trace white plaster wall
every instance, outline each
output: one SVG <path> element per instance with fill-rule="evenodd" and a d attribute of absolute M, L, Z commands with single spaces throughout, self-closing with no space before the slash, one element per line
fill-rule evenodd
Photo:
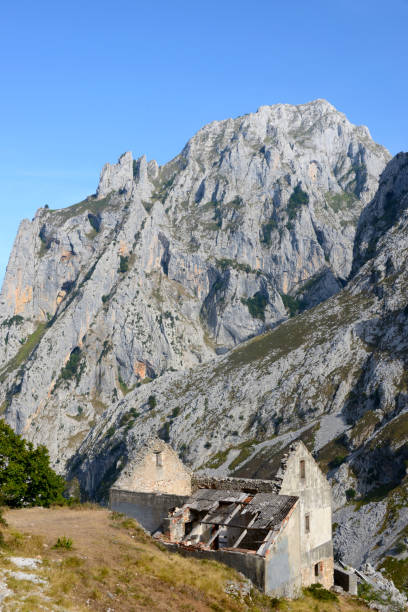
<path fill-rule="evenodd" d="M 312 456 L 303 444 L 299 444 L 298 448 L 288 459 L 280 493 L 288 495 L 295 495 L 299 497 L 300 505 L 300 546 L 302 558 L 302 566 L 307 567 L 312 571 L 312 566 L 319 561 L 326 561 L 332 558 L 332 520 L 331 497 L 331 487 Z M 305 479 L 300 478 L 300 460 L 305 460 Z M 309 513 L 310 532 L 306 534 L 305 525 L 305 517 Z"/>
<path fill-rule="evenodd" d="M 300 596 L 302 583 L 301 576 L 301 556 L 299 536 L 300 524 L 300 504 L 298 502 L 282 530 L 271 547 L 268 550 L 265 557 L 265 592 L 270 595 L 277 597 L 282 597 L 295 598 Z"/>

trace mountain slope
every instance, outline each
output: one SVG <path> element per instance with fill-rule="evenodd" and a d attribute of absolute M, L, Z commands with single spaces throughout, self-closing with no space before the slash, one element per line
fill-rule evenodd
<path fill-rule="evenodd" d="M 316 455 L 333 482 L 337 553 L 347 561 L 357 566 L 367 559 L 376 562 L 391 551 L 402 549 L 408 526 L 407 482 L 406 469 L 408 458 L 408 383 L 407 375 L 408 319 L 407 295 L 408 283 L 408 250 L 406 240 L 408 229 L 408 154 L 399 154 L 390 162 L 382 175 L 379 190 L 362 217 L 363 226 L 374 227 L 380 211 L 387 216 L 397 207 L 393 223 L 377 231 L 374 257 L 366 261 L 343 290 L 317 306 L 236 348 L 224 356 L 185 372 L 167 373 L 147 386 L 139 388 L 108 409 L 81 446 L 71 465 L 71 475 L 76 476 L 91 495 L 101 496 L 137 450 L 141 440 L 154 432 L 170 442 L 190 465 L 219 473 L 230 473 L 268 478 L 272 456 L 292 439 L 301 436 Z M 355 248 L 358 257 L 362 248 L 360 226 Z"/>
<path fill-rule="evenodd" d="M 152 392 L 143 385 L 156 377 L 179 380 L 170 372 L 181 371 L 180 379 L 190 378 L 189 369 L 209 360 L 251 337 L 277 325 L 294 313 L 311 307 L 339 291 L 350 271 L 356 222 L 363 207 L 373 197 L 389 153 L 371 140 L 367 128 L 354 126 L 324 99 L 296 107 L 284 105 L 260 108 L 257 113 L 210 124 L 198 132 L 175 159 L 159 169 L 158 164 L 124 154 L 116 165 L 103 167 L 97 194 L 74 206 L 59 210 L 40 209 L 31 223 L 23 220 L 12 252 L 0 298 L 0 400 L 5 419 L 30 440 L 47 444 L 55 465 L 64 472 L 66 459 L 72 456 L 89 431 L 103 425 L 108 410 L 126 397 L 143 399 Z"/>

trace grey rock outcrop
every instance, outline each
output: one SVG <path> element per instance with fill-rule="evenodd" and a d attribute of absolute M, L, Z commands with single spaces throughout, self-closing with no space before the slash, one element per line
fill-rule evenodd
<path fill-rule="evenodd" d="M 377 196 L 361 215 L 358 224 L 354 250 L 353 272 L 355 273 L 367 260 L 375 256 L 378 242 L 385 232 L 394 225 L 408 206 L 408 199 L 400 196 L 408 193 L 408 175 L 407 171 L 408 163 L 406 154 L 399 152 L 393 159 L 381 177 L 380 189 Z"/>
<path fill-rule="evenodd" d="M 98 200 L 104 198 L 114 192 L 118 192 L 122 195 L 130 195 L 133 187 L 133 158 L 131 152 L 125 152 L 119 159 L 117 164 L 112 165 L 108 163 L 104 166 L 101 172 L 97 193 Z"/>

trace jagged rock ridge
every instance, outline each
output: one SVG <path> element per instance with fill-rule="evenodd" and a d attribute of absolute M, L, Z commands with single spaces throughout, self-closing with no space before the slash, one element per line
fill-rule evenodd
<path fill-rule="evenodd" d="M 96 194 L 74 206 L 59 210 L 40 209 L 32 221 L 22 221 L 10 259 L 0 299 L 1 369 L 0 373 L 2 410 L 14 428 L 36 442 L 48 445 L 53 461 L 63 472 L 65 460 L 73 454 L 90 429 L 99 425 L 103 413 L 136 386 L 175 370 L 185 371 L 282 322 L 291 314 L 314 305 L 340 289 L 350 271 L 355 227 L 361 209 L 375 193 L 379 175 L 390 155 L 371 140 L 367 128 L 354 126 L 324 99 L 296 107 L 284 105 L 260 108 L 257 113 L 210 124 L 198 132 L 176 158 L 161 168 L 143 157 L 133 162 L 130 152 L 123 155 L 117 165 L 105 165 Z M 142 385 L 133 394 L 144 393 Z"/>

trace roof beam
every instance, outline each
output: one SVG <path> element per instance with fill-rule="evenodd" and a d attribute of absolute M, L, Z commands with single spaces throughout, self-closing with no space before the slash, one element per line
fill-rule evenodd
<path fill-rule="evenodd" d="M 210 509 L 201 521 L 198 522 L 201 523 L 211 514 L 211 512 L 219 506 L 219 502 L 217 500 L 211 507 Z M 183 537 L 181 541 L 183 542 L 188 540 L 191 536 L 191 532 L 190 532 Z"/>
<path fill-rule="evenodd" d="M 251 527 L 254 522 L 255 522 L 257 515 L 255 515 L 248 524 L 246 528 L 244 530 L 240 535 L 233 545 L 232 548 L 237 548 L 246 535 L 248 531 L 248 528 Z"/>
<path fill-rule="evenodd" d="M 261 556 L 265 554 L 266 550 L 272 539 L 274 532 L 273 530 L 270 530 L 260 546 L 257 551 L 257 554 Z"/>
<path fill-rule="evenodd" d="M 214 533 L 211 537 L 209 541 L 207 542 L 207 546 L 211 546 L 211 545 L 216 538 L 219 534 L 223 526 L 220 526 Z"/>
<path fill-rule="evenodd" d="M 208 545 L 209 547 L 219 534 L 223 527 L 227 525 L 232 519 L 237 512 L 241 509 L 241 505 L 237 504 L 235 508 L 230 513 L 227 517 L 224 524 L 219 527 L 214 533 L 211 537 L 209 541 L 207 543 L 207 547 Z"/>
<path fill-rule="evenodd" d="M 204 522 L 210 515 L 214 509 L 215 509 L 219 506 L 219 502 L 217 500 L 210 508 L 206 515 L 201 520 L 200 522 Z"/>

